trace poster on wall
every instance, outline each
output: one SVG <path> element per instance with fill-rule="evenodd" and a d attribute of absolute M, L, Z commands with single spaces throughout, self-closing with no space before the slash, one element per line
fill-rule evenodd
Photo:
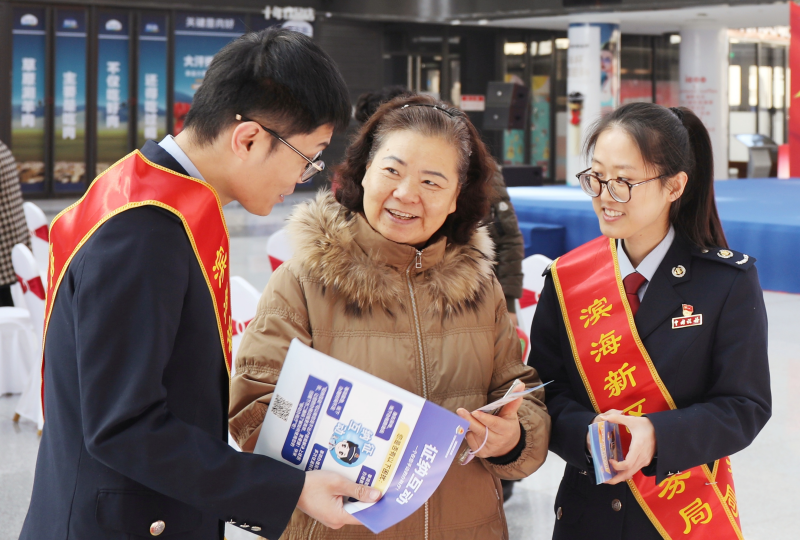
<path fill-rule="evenodd" d="M 12 73 L 12 120 L 11 145 L 16 160 L 23 192 L 43 192 L 45 188 L 45 165 L 44 161 L 45 141 L 44 121 L 45 113 L 45 57 L 46 43 L 45 10 L 40 8 L 15 8 L 13 12 Z"/>
<path fill-rule="evenodd" d="M 246 28 L 242 17 L 224 13 L 199 13 L 177 12 L 175 22 L 174 103 L 173 107 L 174 127 L 174 134 L 178 134 L 183 128 L 183 123 L 191 105 L 193 97 L 200 85 L 215 54 L 227 44 L 244 33 Z"/>
<path fill-rule="evenodd" d="M 85 162 L 86 100 L 86 15 L 84 10 L 59 9 L 56 13 L 55 52 L 55 109 L 53 189 L 58 192 L 82 192 L 85 188 L 86 177 Z"/>
<path fill-rule="evenodd" d="M 128 132 L 129 120 L 128 94 L 129 82 L 129 26 L 128 15 L 123 12 L 99 12 L 98 17 L 97 112 L 97 151 L 96 176 L 104 171 L 129 152 Z"/>
<path fill-rule="evenodd" d="M 516 165 L 523 164 L 525 159 L 524 152 L 524 130 L 503 130 L 503 165 Z"/>
<path fill-rule="evenodd" d="M 308 7 L 284 7 L 267 5 L 262 11 L 263 17 L 252 16 L 250 23 L 250 31 L 259 31 L 272 26 L 278 26 L 299 32 L 310 37 L 314 38 L 314 30 L 313 23 L 315 19 L 315 12 L 314 8 Z"/>
<path fill-rule="evenodd" d="M 551 142 L 550 115 L 551 108 L 550 99 L 550 76 L 531 76 L 531 137 L 530 141 L 531 149 L 531 163 L 540 166 L 544 177 L 549 177 L 550 148 Z"/>
<path fill-rule="evenodd" d="M 167 130 L 167 16 L 160 14 L 144 14 L 140 16 L 139 36 L 138 93 L 138 122 L 137 147 L 143 146 L 146 140 L 160 141 L 166 134 Z"/>

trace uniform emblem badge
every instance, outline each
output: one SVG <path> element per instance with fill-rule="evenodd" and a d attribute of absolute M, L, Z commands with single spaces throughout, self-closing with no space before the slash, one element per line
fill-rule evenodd
<path fill-rule="evenodd" d="M 679 278 L 684 276 L 686 272 L 685 266 L 679 265 L 672 269 L 672 275 Z"/>
<path fill-rule="evenodd" d="M 685 327 L 702 325 L 702 314 L 694 314 L 694 309 L 692 305 L 682 304 L 682 317 L 677 317 L 672 319 L 672 329 L 682 328 Z"/>
<path fill-rule="evenodd" d="M 732 251 L 725 249 L 721 250 L 719 250 L 717 254 L 719 258 L 727 259 L 731 258 L 734 255 Z"/>
<path fill-rule="evenodd" d="M 736 262 L 737 265 L 742 265 L 748 262 L 749 258 L 749 256 L 745 254 L 743 254 L 743 258 L 741 260 L 737 261 Z"/>

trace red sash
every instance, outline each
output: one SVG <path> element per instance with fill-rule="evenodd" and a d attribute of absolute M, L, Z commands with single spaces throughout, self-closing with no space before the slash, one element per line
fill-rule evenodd
<path fill-rule="evenodd" d="M 214 189 L 207 183 L 172 171 L 148 161 L 139 151 L 134 151 L 97 177 L 80 200 L 60 213 L 53 221 L 50 231 L 50 258 L 44 327 L 45 342 L 50 317 L 59 286 L 74 256 L 98 228 L 109 219 L 126 210 L 147 205 L 154 205 L 169 211 L 181 219 L 209 289 L 215 310 L 221 344 L 229 377 L 231 364 L 232 334 L 229 283 L 229 237 L 220 202 Z M 42 400 L 44 400 L 44 358 L 42 364 Z"/>
<path fill-rule="evenodd" d="M 625 293 L 618 265 L 615 240 L 600 236 L 556 260 L 551 270 L 575 361 L 595 411 L 599 413 L 614 409 L 636 416 L 677 408 L 659 376 L 638 334 Z M 729 457 L 715 462 L 713 470 L 703 465 L 672 475 L 656 486 L 654 478 L 637 473 L 628 484 L 640 505 L 664 539 L 686 539 L 743 540 L 742 536 Z M 623 431 L 623 446 L 626 451 L 630 442 L 629 435 Z"/>

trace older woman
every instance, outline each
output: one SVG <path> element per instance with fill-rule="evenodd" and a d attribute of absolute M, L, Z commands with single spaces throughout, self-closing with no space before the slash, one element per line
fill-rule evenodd
<path fill-rule="evenodd" d="M 295 337 L 319 350 L 435 402 L 471 421 L 466 441 L 480 459 L 463 466 L 454 463 L 435 495 L 417 513 L 378 536 L 382 538 L 467 539 L 508 538 L 498 480 L 522 478 L 536 471 L 546 458 L 550 422 L 539 391 L 506 406 L 497 417 L 471 411 L 503 396 L 516 378 L 530 387 L 541 383 L 535 371 L 521 363 L 521 347 L 508 315 L 504 294 L 492 270 L 493 247 L 489 235 L 478 223 L 486 215 L 494 164 L 473 126 L 464 115 L 424 96 L 405 96 L 385 104 L 364 125 L 340 169 L 336 197 L 322 192 L 313 202 L 297 207 L 287 227 L 294 241 L 295 256 L 273 274 L 240 346 L 231 393 L 230 430 L 244 450 L 253 450 L 290 341 Z M 334 532 L 296 510 L 283 539 L 348 539 L 374 536 L 364 526 L 349 526 Z"/>

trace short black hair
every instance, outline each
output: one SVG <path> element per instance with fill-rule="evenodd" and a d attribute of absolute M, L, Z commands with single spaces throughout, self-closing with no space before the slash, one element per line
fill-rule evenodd
<path fill-rule="evenodd" d="M 211 144 L 222 131 L 235 122 L 235 115 L 239 114 L 265 123 L 284 137 L 302 133 L 310 133 L 323 124 L 332 124 L 336 130 L 345 129 L 350 121 L 351 109 L 347 87 L 333 60 L 307 36 L 294 31 L 272 27 L 261 31 L 246 34 L 226 46 L 215 55 L 197 92 L 183 126 L 191 131 L 198 144 Z"/>
<path fill-rule="evenodd" d="M 364 93 L 360 95 L 356 103 L 354 117 L 359 124 L 364 124 L 377 110 L 383 103 L 390 101 L 399 96 L 408 96 L 414 94 L 404 86 L 400 85 L 392 85 L 386 86 L 379 90 Z"/>

